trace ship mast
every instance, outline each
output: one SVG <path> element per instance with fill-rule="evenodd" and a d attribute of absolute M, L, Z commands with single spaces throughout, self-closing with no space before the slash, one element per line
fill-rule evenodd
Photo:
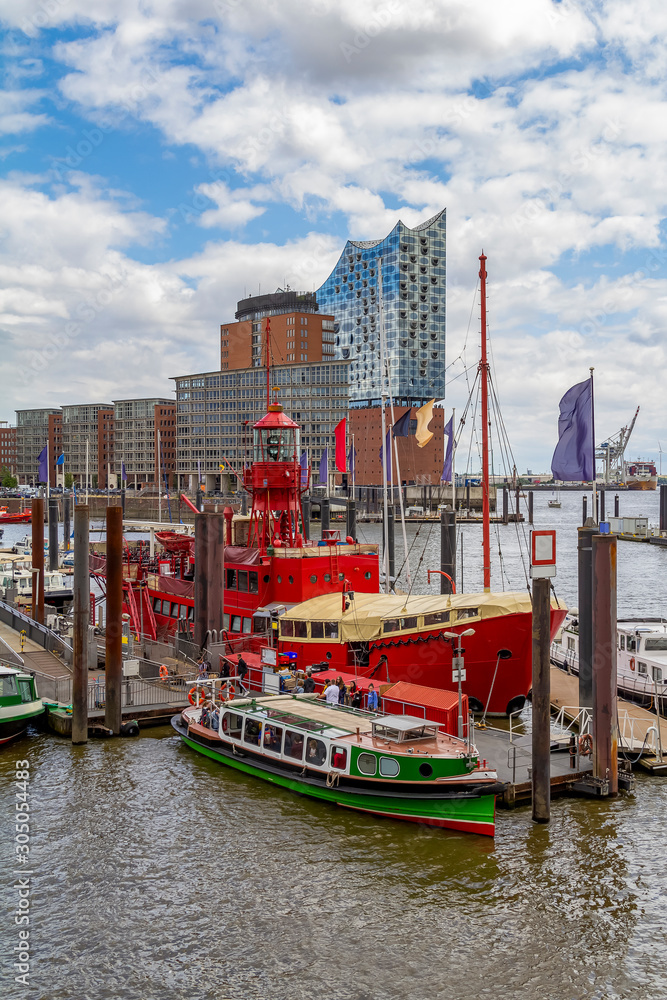
<path fill-rule="evenodd" d="M 487 275 L 485 265 L 487 257 L 482 253 L 479 258 L 480 264 L 481 332 L 481 355 L 479 366 L 481 385 L 482 450 L 482 501 L 483 523 L 483 582 L 484 592 L 490 592 L 490 529 L 489 484 L 488 397 L 488 385 L 489 365 L 487 359 L 486 279 Z"/>
<path fill-rule="evenodd" d="M 266 385 L 267 391 L 267 411 L 271 404 L 270 383 L 270 317 L 266 317 L 266 377 L 267 381 Z"/>

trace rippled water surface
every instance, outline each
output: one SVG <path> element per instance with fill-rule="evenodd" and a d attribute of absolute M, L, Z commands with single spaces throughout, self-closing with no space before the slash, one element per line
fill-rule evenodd
<path fill-rule="evenodd" d="M 0 753 L 0 868 L 3 883 L 0 914 L 0 998 L 112 1000 L 303 1000 L 383 1000 L 544 998 L 548 1000 L 656 1000 L 667 997 L 665 820 L 667 816 L 667 781 L 638 775 L 636 795 L 600 803 L 563 798 L 554 803 L 549 827 L 533 826 L 528 809 L 498 813 L 496 841 L 364 817 L 299 797 L 223 767 L 185 748 L 167 727 L 147 731 L 137 740 L 95 741 L 77 749 L 58 737 L 37 733 Z M 13 983 L 12 950 L 17 941 L 13 917 L 17 896 L 13 865 L 14 761 L 29 758 L 31 778 L 31 989 Z M 627 613 L 664 611 L 664 551 L 620 542 L 618 607 Z M 566 599 L 577 600 L 572 548 L 582 495 L 563 496 L 559 589 Z M 476 527 L 463 536 L 466 586 L 474 587 Z M 621 496 L 624 509 L 657 507 L 656 497 Z M 507 541 L 507 562 L 520 585 L 520 558 Z M 545 509 L 537 526 L 549 526 Z"/>

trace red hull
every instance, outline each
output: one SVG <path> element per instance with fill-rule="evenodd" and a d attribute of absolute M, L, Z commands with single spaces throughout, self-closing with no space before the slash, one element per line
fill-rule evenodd
<path fill-rule="evenodd" d="M 29 512 L 25 514 L 18 513 L 14 514 L 11 513 L 7 514 L 0 514 L 0 525 L 6 524 L 27 523 L 31 522 L 32 513 Z"/>

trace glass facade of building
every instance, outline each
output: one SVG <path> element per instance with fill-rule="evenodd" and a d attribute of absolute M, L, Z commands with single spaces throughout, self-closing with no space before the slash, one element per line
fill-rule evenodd
<path fill-rule="evenodd" d="M 381 259 L 384 323 L 392 396 L 399 405 L 420 405 L 432 398 L 441 399 L 445 396 L 446 252 L 446 210 L 412 230 L 399 222 L 385 239 L 374 241 L 348 242 L 332 273 L 316 293 L 321 312 L 335 315 L 336 358 L 349 360 L 349 398 L 351 407 L 379 405 L 381 398 L 381 374 L 379 338 L 378 263 Z"/>
<path fill-rule="evenodd" d="M 220 462 L 230 462 L 239 473 L 244 464 L 251 461 L 252 427 L 267 411 L 266 372 L 263 368 L 248 368 L 179 377 L 175 378 L 177 399 L 177 471 L 180 476 L 203 474 L 220 477 Z M 334 446 L 334 426 L 346 415 L 348 407 L 348 362 L 334 361 L 328 363 L 283 365 L 271 367 L 271 387 L 279 387 L 278 398 L 284 409 L 301 427 L 301 446 L 308 451 L 316 480 L 318 464 L 324 448 Z"/>

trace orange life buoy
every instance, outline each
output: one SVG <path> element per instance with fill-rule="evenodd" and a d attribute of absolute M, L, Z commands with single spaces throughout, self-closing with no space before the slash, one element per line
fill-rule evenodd
<path fill-rule="evenodd" d="M 165 681 L 169 678 L 169 673 L 167 668 L 164 664 L 159 667 L 159 675 L 161 680 Z"/>
<path fill-rule="evenodd" d="M 190 689 L 188 693 L 188 698 L 192 706 L 199 705 L 205 700 L 205 693 L 202 689 L 199 693 L 199 697 L 197 694 L 198 689 L 196 685 Z"/>
<path fill-rule="evenodd" d="M 630 667 L 631 671 L 634 671 L 635 669 L 635 659 L 636 658 L 632 657 L 630 659 Z"/>
<path fill-rule="evenodd" d="M 592 751 L 593 746 L 593 742 L 592 735 L 587 733 L 579 737 L 579 752 L 584 755 L 589 755 Z"/>

